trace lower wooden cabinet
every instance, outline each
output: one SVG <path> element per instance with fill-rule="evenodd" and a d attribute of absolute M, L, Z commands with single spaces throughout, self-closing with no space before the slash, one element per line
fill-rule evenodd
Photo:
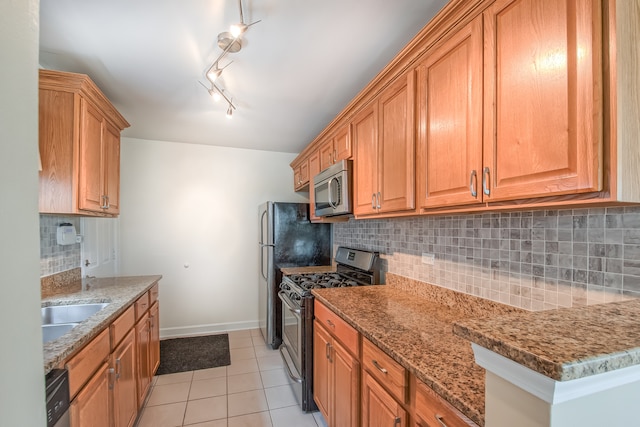
<path fill-rule="evenodd" d="M 152 305 L 149 311 L 150 329 L 150 337 L 149 348 L 150 354 L 150 365 L 151 369 L 150 373 L 150 377 L 154 376 L 160 364 L 160 338 L 159 315 L 159 303 L 157 302 Z"/>
<path fill-rule="evenodd" d="M 137 355 L 137 396 L 138 408 L 141 408 L 144 402 L 145 397 L 151 383 L 151 372 L 149 352 L 150 348 L 150 325 L 149 314 L 145 313 L 136 325 Z"/>
<path fill-rule="evenodd" d="M 71 403 L 70 408 L 70 425 L 76 427 L 86 426 L 99 427 L 110 427 L 110 396 L 109 383 L 110 369 L 108 363 L 103 363 L 91 379 Z"/>
<path fill-rule="evenodd" d="M 159 304 L 157 300 L 157 284 L 148 294 L 150 308 L 135 315 L 135 302 L 83 348 L 65 362 L 65 366 L 69 372 L 70 394 L 71 399 L 70 414 L 70 427 L 132 427 L 151 384 L 151 380 L 159 365 Z M 134 325 L 135 318 L 139 321 Z"/>
<path fill-rule="evenodd" d="M 363 374 L 362 409 L 363 427 L 402 427 L 407 426 L 408 416 L 407 412 L 400 403 L 395 400 L 392 395 L 388 392 L 365 370 Z"/>
<path fill-rule="evenodd" d="M 136 419 L 138 410 L 137 401 L 136 378 L 136 357 L 135 334 L 132 328 L 116 349 L 111 356 L 111 366 L 114 367 L 113 396 L 112 402 L 113 404 L 114 427 L 132 427 Z"/>
<path fill-rule="evenodd" d="M 354 427 L 359 426 L 359 390 L 360 364 L 357 357 L 353 355 L 342 346 L 321 323 L 316 320 L 314 324 L 314 399 L 329 426 Z"/>

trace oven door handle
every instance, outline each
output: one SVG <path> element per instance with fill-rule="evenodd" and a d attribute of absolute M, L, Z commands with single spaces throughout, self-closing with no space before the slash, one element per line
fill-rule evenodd
<path fill-rule="evenodd" d="M 299 308 L 294 308 L 294 304 L 289 298 L 284 291 L 279 291 L 278 294 L 279 297 L 287 307 L 287 309 L 293 313 L 296 317 L 300 319 L 301 317 L 301 309 Z"/>
<path fill-rule="evenodd" d="M 279 351 L 282 359 L 286 368 L 288 374 L 291 379 L 297 383 L 302 383 L 302 378 L 294 376 L 291 370 L 284 354 L 283 351 L 286 350 L 286 346 L 284 343 L 280 345 Z"/>

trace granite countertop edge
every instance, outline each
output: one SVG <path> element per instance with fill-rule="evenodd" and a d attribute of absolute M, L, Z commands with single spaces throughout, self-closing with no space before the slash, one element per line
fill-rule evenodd
<path fill-rule="evenodd" d="M 499 316 L 491 320 L 473 319 L 464 319 L 454 323 L 453 329 L 455 334 L 491 351 L 514 361 L 532 370 L 557 381 L 569 381 L 609 372 L 640 364 L 640 332 L 636 331 L 636 326 L 640 316 L 640 300 L 633 300 L 513 315 Z"/>
<path fill-rule="evenodd" d="M 43 344 L 43 361 L 45 374 L 58 366 L 89 342 L 139 298 L 161 279 L 162 275 L 150 275 L 148 276 L 130 276 L 103 278 L 92 278 L 82 279 L 82 283 L 78 287 L 79 291 L 62 293 L 46 297 L 41 300 L 42 307 L 59 305 L 109 302 L 106 307 L 94 314 L 67 333 L 56 339 Z"/>

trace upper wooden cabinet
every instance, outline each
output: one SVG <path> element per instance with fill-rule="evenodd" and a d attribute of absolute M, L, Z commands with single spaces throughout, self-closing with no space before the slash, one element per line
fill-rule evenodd
<path fill-rule="evenodd" d="M 497 0 L 484 11 L 484 160 L 483 179 L 486 184 L 483 189 L 485 201 L 493 201 L 598 191 L 602 189 L 602 130 L 603 126 L 602 73 L 602 29 L 601 2 L 597 0 Z"/>
<path fill-rule="evenodd" d="M 353 118 L 351 125 L 354 148 L 354 215 L 363 215 L 410 210 L 414 210 L 415 182 L 414 106 L 414 73 L 410 72 L 401 77 L 382 92 L 371 104 Z"/>
<path fill-rule="evenodd" d="M 309 170 L 309 159 L 305 159 L 297 165 L 294 169 L 294 191 L 300 191 L 309 186 L 309 181 L 310 177 Z"/>
<path fill-rule="evenodd" d="M 88 215 L 115 216 L 119 213 L 120 151 L 120 132 L 129 125 L 87 75 L 46 70 L 40 70 L 39 89 L 39 146 L 41 161 L 39 207 L 41 213 L 75 214 Z"/>
<path fill-rule="evenodd" d="M 320 155 L 320 169 L 321 171 L 341 160 L 349 159 L 352 155 L 351 140 L 349 129 L 349 124 L 339 127 L 335 134 L 322 144 L 319 149 Z"/>
<path fill-rule="evenodd" d="M 483 200 L 478 187 L 482 172 L 482 18 L 480 16 L 428 53 L 417 69 L 417 92 L 418 124 L 417 147 L 417 203 L 419 207 L 435 207 L 479 203 Z"/>

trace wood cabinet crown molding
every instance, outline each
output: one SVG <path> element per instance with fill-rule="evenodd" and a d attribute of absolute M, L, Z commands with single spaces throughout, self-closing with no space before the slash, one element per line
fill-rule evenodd
<path fill-rule="evenodd" d="M 109 121 L 121 131 L 130 126 L 129 122 L 124 118 L 89 77 L 84 74 L 41 69 L 39 71 L 39 85 L 40 89 L 48 89 L 60 92 L 68 92 L 78 94 L 89 100 L 98 107 Z"/>

